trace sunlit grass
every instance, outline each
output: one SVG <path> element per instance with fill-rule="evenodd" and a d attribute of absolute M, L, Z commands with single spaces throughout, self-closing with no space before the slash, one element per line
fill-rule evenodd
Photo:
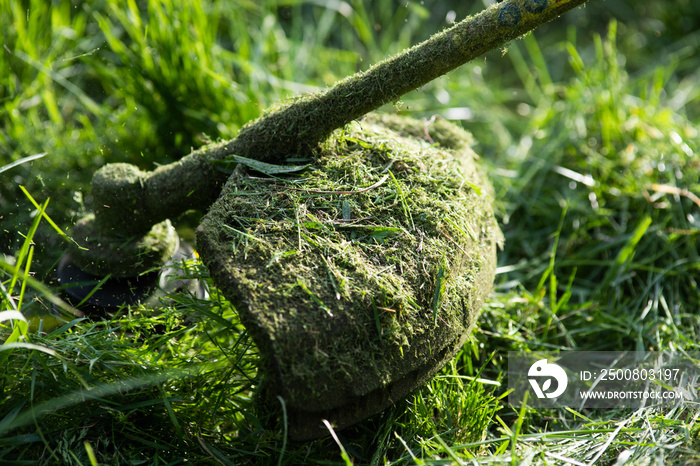
<path fill-rule="evenodd" d="M 256 405 L 258 355 L 231 305 L 220 295 L 199 263 L 186 270 L 206 281 L 211 295 L 203 300 L 187 294 L 174 295 L 157 309 L 131 308 L 106 321 L 75 318 L 59 299 L 50 272 L 65 245 L 46 218 L 67 230 L 85 207 L 91 173 L 105 162 L 127 161 L 149 168 L 186 154 L 205 139 L 228 138 L 270 103 L 330 83 L 426 37 L 425 23 L 438 30 L 445 21 L 432 17 L 430 1 L 397 8 L 390 2 L 329 2 L 328 6 L 272 2 L 199 3 L 195 2 L 98 2 L 87 4 L 0 1 L 5 48 L 0 56 L 0 215 L 2 308 L 0 312 L 0 463 L 37 462 L 62 464 L 129 463 L 163 464 L 186 459 L 192 463 L 233 464 L 343 462 L 341 450 L 332 438 L 301 445 L 285 443 L 284 430 Z M 626 350 L 697 349 L 700 300 L 698 288 L 699 174 L 697 59 L 692 32 L 648 58 L 649 48 L 630 40 L 636 33 L 628 18 L 597 32 L 569 27 L 566 41 L 551 41 L 536 34 L 510 44 L 508 53 L 473 63 L 403 99 L 395 108 L 420 116 L 435 113 L 457 116 L 473 133 L 498 192 L 501 225 L 507 237 L 493 296 L 486 305 L 474 336 L 457 357 L 420 391 L 379 415 L 337 435 L 347 455 L 359 464 L 513 463 L 530 460 L 536 463 L 641 461 L 681 463 L 698 460 L 698 411 L 693 405 L 651 407 L 636 411 L 539 411 L 505 403 L 506 351 L 551 349 Z M 22 158 L 47 152 L 46 156 L 11 165 Z M 35 205 L 21 192 L 21 185 L 37 200 Z M 196 226 L 196 215 L 181 223 Z M 596 15 L 594 2 L 585 11 Z M 639 27 L 651 35 L 649 23 Z"/>

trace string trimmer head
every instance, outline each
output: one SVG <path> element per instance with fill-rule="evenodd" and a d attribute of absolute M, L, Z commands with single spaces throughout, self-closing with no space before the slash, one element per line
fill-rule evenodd
<path fill-rule="evenodd" d="M 177 162 L 147 173 L 123 164 L 105 165 L 93 178 L 94 219 L 80 223 L 81 240 L 91 251 L 72 251 L 81 263 L 96 271 L 118 270 L 121 277 L 167 261 L 168 246 L 153 249 L 149 240 L 168 230 L 167 220 L 190 208 L 209 209 L 197 232 L 197 247 L 215 282 L 235 306 L 262 354 L 261 378 L 271 406 L 286 405 L 291 437 L 306 440 L 326 434 L 324 419 L 341 428 L 373 415 L 417 388 L 447 362 L 462 345 L 494 280 L 496 247 L 502 240 L 492 210 L 493 194 L 465 132 L 439 119 L 428 123 L 394 117 L 364 117 L 373 110 L 582 3 L 587 0 L 506 0 L 403 52 L 316 95 L 303 97 L 275 108 L 243 128 L 235 140 L 204 147 Z M 308 165 L 298 165 L 300 156 L 308 159 Z M 108 245 L 109 252 L 89 245 Z M 144 246 L 149 260 L 144 263 Z"/>

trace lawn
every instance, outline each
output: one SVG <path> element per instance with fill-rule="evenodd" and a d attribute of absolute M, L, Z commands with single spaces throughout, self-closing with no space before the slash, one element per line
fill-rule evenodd
<path fill-rule="evenodd" d="M 91 174 L 106 163 L 130 162 L 147 171 L 176 160 L 208 142 L 233 138 L 241 127 L 273 103 L 326 86 L 408 47 L 485 6 L 482 2 L 436 1 L 360 1 L 314 2 L 269 0 L 228 2 L 105 0 L 85 3 L 0 0 L 3 45 L 0 61 L 0 300 L 0 333 L 0 464 L 700 464 L 700 412 L 694 402 L 670 403 L 636 409 L 540 409 L 507 403 L 508 351 L 697 351 L 700 329 L 700 261 L 697 244 L 700 227 L 700 55 L 700 4 L 693 0 L 641 4 L 633 0 L 590 0 L 588 4 L 382 108 L 380 112 L 427 118 L 438 114 L 469 130 L 495 189 L 497 218 L 505 236 L 493 289 L 463 350 L 422 388 L 378 415 L 324 439 L 302 443 L 288 441 L 285 426 L 258 405 L 259 354 L 233 306 L 217 289 L 200 261 L 190 261 L 182 272 L 207 284 L 208 297 L 174 293 L 152 308 L 133 306 L 110 318 L 77 318 L 63 300 L 53 270 L 67 246 L 72 225 L 89 210 Z M 203 212 L 192 211 L 173 221 L 182 237 L 191 242 Z"/>

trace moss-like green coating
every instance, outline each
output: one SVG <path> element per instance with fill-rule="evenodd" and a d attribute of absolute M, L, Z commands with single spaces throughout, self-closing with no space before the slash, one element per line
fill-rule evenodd
<path fill-rule="evenodd" d="M 92 186 L 93 209 L 100 229 L 107 236 L 128 236 L 145 234 L 150 230 L 152 225 L 169 218 L 175 218 L 189 209 L 206 209 L 218 196 L 228 176 L 225 172 L 219 170 L 210 162 L 223 158 L 222 149 L 225 143 L 214 143 L 202 148 L 176 162 L 162 166 L 151 172 L 143 172 L 133 165 L 121 163 L 109 164 L 101 168 L 93 175 Z"/>
<path fill-rule="evenodd" d="M 376 413 L 409 393 L 437 371 L 461 346 L 472 327 L 483 300 L 491 289 L 495 268 L 495 253 L 502 236 L 493 216 L 491 187 L 477 166 L 477 156 L 469 149 L 470 135 L 443 121 L 433 125 L 392 117 L 371 117 L 335 133 L 322 147 L 308 171 L 285 179 L 265 177 L 253 172 L 230 180 L 197 231 L 197 245 L 201 256 L 219 286 L 236 307 L 263 355 L 263 373 L 272 394 L 284 397 L 290 416 L 291 436 L 301 440 L 325 434 L 320 419 L 328 419 L 341 428 Z M 437 140 L 457 149 L 438 148 L 430 143 Z M 416 131 L 429 140 L 416 139 Z"/>
<path fill-rule="evenodd" d="M 133 277 L 148 271 L 161 269 L 179 247 L 179 241 L 176 231 L 168 220 L 154 225 L 147 234 L 130 237 L 107 235 L 103 235 L 99 229 L 94 215 L 87 215 L 76 224 L 73 231 L 73 238 L 76 243 L 71 245 L 69 252 L 76 264 L 84 271 L 100 277 L 110 274 L 114 277 Z"/>
<path fill-rule="evenodd" d="M 140 218 L 142 209 L 145 205 L 147 195 L 143 184 L 148 175 L 133 165 L 124 163 L 106 164 L 95 172 L 92 179 L 91 191 L 93 202 L 93 209 L 98 220 L 94 224 L 102 234 L 120 237 L 132 232 L 122 233 L 123 226 L 133 224 L 134 218 Z M 148 231 L 152 225 L 137 228 L 139 230 Z"/>

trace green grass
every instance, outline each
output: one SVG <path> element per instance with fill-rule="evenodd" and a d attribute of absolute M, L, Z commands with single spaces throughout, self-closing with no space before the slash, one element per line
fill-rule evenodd
<path fill-rule="evenodd" d="M 206 281 L 211 295 L 206 299 L 176 294 L 153 310 L 132 307 L 110 320 L 77 319 L 60 299 L 51 272 L 66 243 L 46 218 L 66 232 L 89 206 L 89 179 L 106 162 L 132 162 L 147 170 L 185 155 L 204 141 L 232 137 L 241 126 L 273 102 L 329 84 L 440 29 L 450 7 L 461 17 L 482 7 L 461 2 L 336 2 L 325 8 L 318 2 L 96 2 L 84 3 L 0 0 L 4 48 L 0 56 L 0 259 L 0 464 L 196 464 L 344 464 L 348 457 L 357 464 L 489 464 L 591 462 L 601 464 L 696 463 L 700 461 L 698 410 L 693 404 L 637 410 L 545 411 L 506 404 L 504 383 L 507 351 L 558 349 L 595 350 L 697 350 L 700 330 L 697 245 L 700 217 L 699 109 L 698 6 L 691 0 L 677 1 L 673 9 L 618 0 L 596 1 L 529 36 L 428 85 L 386 109 L 424 117 L 435 113 L 461 115 L 463 126 L 472 131 L 496 189 L 500 224 L 506 236 L 494 293 L 485 306 L 473 337 L 460 354 L 421 390 L 377 416 L 329 438 L 301 445 L 287 441 L 283 427 L 270 428 L 265 412 L 256 408 L 258 354 L 232 306 L 219 294 L 202 265 L 190 262 L 184 272 Z M 196 212 L 176 222 L 185 237 L 199 221 Z M 42 153 L 48 154 L 11 166 L 17 160 Z"/>

